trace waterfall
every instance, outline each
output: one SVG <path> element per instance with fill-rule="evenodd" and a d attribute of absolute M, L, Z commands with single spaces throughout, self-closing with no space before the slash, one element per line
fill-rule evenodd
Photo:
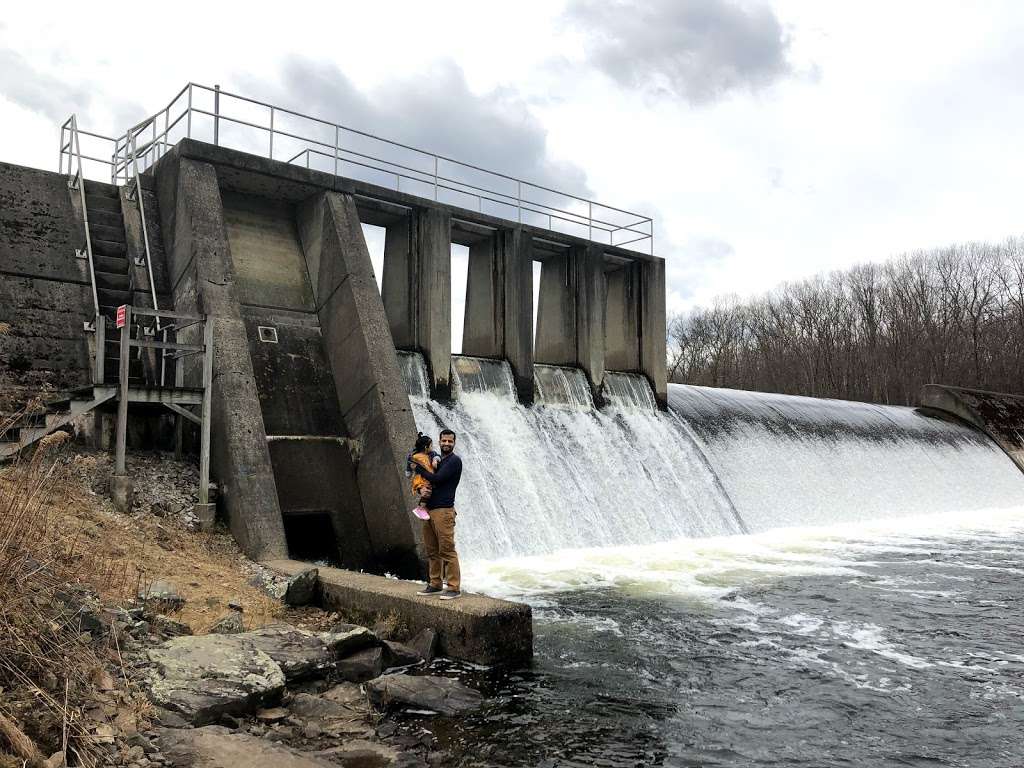
<path fill-rule="evenodd" d="M 969 426 L 925 415 L 911 408 L 670 384 L 668 396 L 671 411 L 691 425 L 715 471 L 751 532 L 790 526 L 818 525 L 958 510 L 1005 508 L 1024 504 L 1024 478 L 1007 456 L 985 435 Z"/>
<path fill-rule="evenodd" d="M 737 533 L 743 530 L 728 499 L 687 428 L 680 421 L 655 412 L 601 411 L 591 408 L 574 373 L 546 378 L 547 384 L 561 380 L 566 388 L 550 397 L 564 401 L 579 396 L 580 406 L 540 405 L 528 408 L 516 402 L 510 370 L 503 362 L 457 356 L 452 364 L 457 400 L 445 405 L 413 393 L 410 399 L 419 431 L 436 436 L 445 426 L 457 432 L 457 452 L 463 457 L 464 471 L 457 498 L 459 548 L 465 560 L 546 553 L 565 548 L 651 543 L 686 536 L 706 536 Z M 408 370 L 424 364 L 418 355 L 403 354 L 407 380 L 420 380 Z M 492 378 L 500 370 L 504 380 Z"/>
<path fill-rule="evenodd" d="M 586 377 L 579 369 L 535 365 L 536 404 L 527 408 L 517 402 L 511 371 L 504 361 L 453 355 L 453 403 L 430 401 L 423 359 L 415 353 L 399 353 L 418 429 L 435 437 L 442 428 L 454 429 L 465 472 L 457 496 L 459 549 L 467 560 L 543 554 L 563 549 L 658 543 L 681 538 L 729 535 L 789 526 L 817 525 L 953 510 L 1005 508 L 1024 504 L 1024 480 L 1015 466 L 986 436 L 968 426 L 926 416 L 914 409 L 676 385 L 669 385 L 669 411 L 658 411 L 647 380 L 635 374 L 606 373 L 603 409 L 594 408 Z"/>
<path fill-rule="evenodd" d="M 620 408 L 631 409 L 656 410 L 657 406 L 652 390 L 646 378 L 639 374 L 615 372 L 605 372 L 602 393 L 609 405 Z"/>

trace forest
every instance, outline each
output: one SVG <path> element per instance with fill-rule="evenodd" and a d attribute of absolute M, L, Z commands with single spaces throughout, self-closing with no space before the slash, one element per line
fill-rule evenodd
<path fill-rule="evenodd" d="M 669 381 L 692 384 L 913 406 L 923 383 L 935 383 L 1019 393 L 1024 387 L 1024 238 L 1012 238 L 1000 244 L 970 243 L 901 255 L 884 263 L 866 263 L 806 280 L 783 284 L 764 296 L 743 300 L 730 296 L 669 319 Z"/>

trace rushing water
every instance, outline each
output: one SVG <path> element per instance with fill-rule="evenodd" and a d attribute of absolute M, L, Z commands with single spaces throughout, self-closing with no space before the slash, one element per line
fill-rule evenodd
<path fill-rule="evenodd" d="M 485 383 L 448 406 L 413 398 L 420 429 L 436 432 L 442 423 L 456 429 L 467 472 L 459 492 L 459 543 L 467 589 L 528 601 L 534 607 L 536 661 L 528 670 L 484 670 L 437 662 L 437 670 L 466 677 L 490 694 L 488 707 L 471 717 L 451 720 L 409 715 L 403 728 L 430 731 L 451 753 L 453 766 L 938 766 L 1020 768 L 1024 761 L 1024 478 L 1002 453 L 977 432 L 906 409 L 671 386 L 669 414 L 618 405 L 601 412 L 579 398 L 578 382 L 568 370 L 549 372 L 547 405 L 526 409 Z M 558 380 L 568 389 L 550 395 Z"/>

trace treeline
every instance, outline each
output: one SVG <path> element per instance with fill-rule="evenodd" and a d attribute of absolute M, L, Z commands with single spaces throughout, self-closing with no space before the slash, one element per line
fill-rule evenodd
<path fill-rule="evenodd" d="M 895 404 L 915 404 L 922 384 L 938 383 L 1011 392 L 1024 392 L 1024 238 L 1013 238 L 1000 245 L 973 243 L 900 256 L 884 264 L 861 264 L 848 270 L 784 285 L 759 298 L 739 302 L 734 296 L 669 320 L 669 377 L 674 382 Z"/>

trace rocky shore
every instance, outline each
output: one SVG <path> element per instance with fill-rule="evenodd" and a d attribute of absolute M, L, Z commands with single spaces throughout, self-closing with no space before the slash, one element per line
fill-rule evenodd
<path fill-rule="evenodd" d="M 436 633 L 427 629 L 402 642 L 384 637 L 387 627 L 375 629 L 342 622 L 333 614 L 316 617 L 331 625 L 322 632 L 280 622 L 245 631 L 243 612 L 231 606 L 206 635 L 192 635 L 188 627 L 164 612 L 182 607 L 172 584 L 157 581 L 140 591 L 138 608 L 105 608 L 85 589 L 66 594 L 67 606 L 94 642 L 118 649 L 118 659 L 97 682 L 95 707 L 85 712 L 97 741 L 104 745 L 108 764 L 135 767 L 200 765 L 211 768 L 245 765 L 254 768 L 301 768 L 319 766 L 408 767 L 443 765 L 446 755 L 435 749 L 431 739 L 402 736 L 387 726 L 387 713 L 411 707 L 419 715 L 455 716 L 478 709 L 484 701 L 481 694 L 453 679 L 428 673 L 436 649 Z M 276 587 L 287 601 L 300 600 L 317 574 L 314 569 Z M 145 707 L 129 706 L 126 689 L 134 689 L 146 699 Z"/>

